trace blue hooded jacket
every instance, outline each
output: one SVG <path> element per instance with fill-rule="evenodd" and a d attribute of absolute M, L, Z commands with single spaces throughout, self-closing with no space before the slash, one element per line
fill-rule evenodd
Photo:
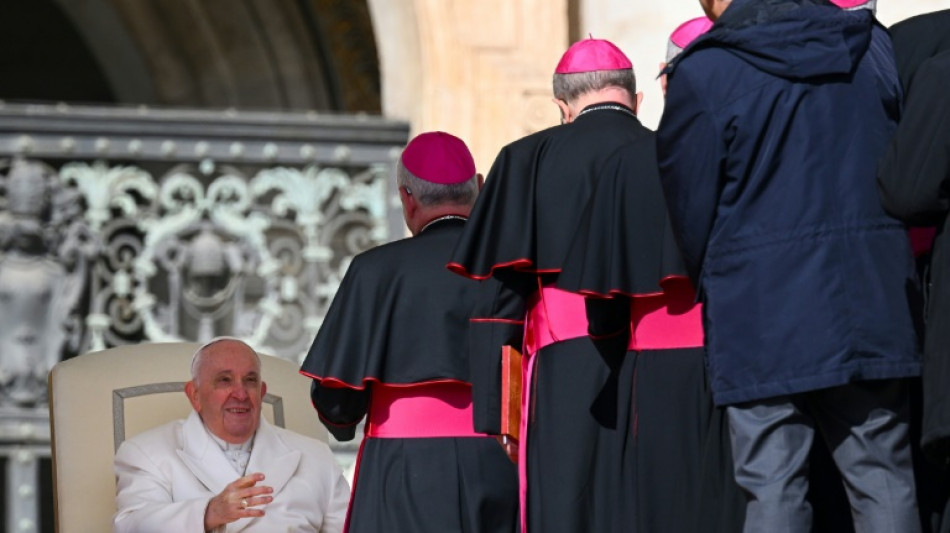
<path fill-rule="evenodd" d="M 896 126 L 902 98 L 889 37 L 868 10 L 843 11 L 824 0 L 734 0 L 709 32 L 697 39 L 668 67 L 668 93 L 657 141 L 662 181 L 677 238 L 704 307 L 708 364 L 716 404 L 729 404 L 835 386 L 858 380 L 904 377 L 919 374 L 919 354 L 911 310 L 916 287 L 910 247 L 902 225 L 883 211 L 876 190 L 875 167 Z"/>

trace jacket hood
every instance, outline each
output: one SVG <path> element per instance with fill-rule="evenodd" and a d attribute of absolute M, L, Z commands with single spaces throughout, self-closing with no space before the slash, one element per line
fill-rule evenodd
<path fill-rule="evenodd" d="M 698 38 L 676 59 L 681 59 L 691 53 L 704 48 L 717 47 L 735 55 L 760 70 L 785 79 L 805 79 L 828 75 L 845 74 L 852 72 L 869 47 L 874 16 L 866 9 L 845 11 L 825 0 L 733 0 L 710 31 Z"/>

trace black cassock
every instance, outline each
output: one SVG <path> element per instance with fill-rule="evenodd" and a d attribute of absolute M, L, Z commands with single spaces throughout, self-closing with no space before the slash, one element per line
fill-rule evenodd
<path fill-rule="evenodd" d="M 664 350 L 663 358 L 627 352 L 627 337 L 610 334 L 629 328 L 629 301 L 620 294 L 656 293 L 663 278 L 684 275 L 678 252 L 669 232 L 656 166 L 653 136 L 629 111 L 611 104 L 591 106 L 572 123 L 539 132 L 506 146 L 497 157 L 477 205 L 452 256 L 452 270 L 471 277 L 496 279 L 525 298 L 518 312 L 508 299 L 494 312 L 490 304 L 479 309 L 481 315 L 508 319 L 531 316 L 530 308 L 555 313 L 539 295 L 541 287 L 617 295 L 612 299 L 588 299 L 587 312 L 591 336 L 560 337 L 541 347 L 533 361 L 527 431 L 527 532 L 724 531 L 720 514 L 734 508 L 736 492 L 723 493 L 728 487 L 728 448 L 723 448 L 719 431 L 712 438 L 711 424 L 721 431 L 721 421 L 711 414 L 700 349 Z M 496 331 L 482 337 L 495 344 L 506 341 L 495 325 Z M 710 457 L 714 457 L 715 475 L 703 473 Z M 700 503 L 699 492 L 713 496 Z M 633 196 L 636 206 L 625 204 Z"/>
<path fill-rule="evenodd" d="M 950 9 L 911 17 L 891 27 L 896 60 L 905 92 L 905 103 L 902 117 L 890 146 L 878 166 L 878 180 L 885 208 L 893 215 L 914 227 L 935 230 L 932 249 L 917 258 L 924 289 L 924 363 L 921 383 L 914 382 L 916 395 L 911 427 L 913 451 L 927 453 L 925 458 L 914 455 L 918 500 L 925 532 L 931 531 L 950 532 L 950 477 L 947 473 L 950 457 L 950 321 L 950 212 L 950 76 Z"/>
<path fill-rule="evenodd" d="M 373 248 L 353 259 L 300 372 L 314 379 L 311 396 L 321 419 L 338 440 L 352 440 L 357 424 L 370 409 L 370 420 L 385 419 L 387 406 L 377 403 L 383 395 L 427 384 L 467 389 L 470 378 L 467 326 L 479 293 L 498 289 L 497 283 L 480 283 L 451 274 L 444 266 L 465 222 L 455 219 L 436 220 L 416 236 Z M 515 532 L 517 518 L 517 470 L 494 437 L 444 437 L 376 438 L 367 435 L 361 448 L 348 521 L 348 532 Z M 438 429 L 441 420 L 419 420 L 423 433 Z M 476 403 L 487 394 L 476 386 L 473 392 Z"/>

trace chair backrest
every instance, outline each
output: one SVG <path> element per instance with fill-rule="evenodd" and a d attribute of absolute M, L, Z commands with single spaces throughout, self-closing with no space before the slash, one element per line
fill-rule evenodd
<path fill-rule="evenodd" d="M 115 483 L 113 460 L 115 450 L 124 439 L 172 420 L 186 417 L 192 409 L 184 392 L 184 383 L 190 379 L 190 359 L 199 345 L 190 343 L 128 345 L 82 355 L 55 365 L 49 376 L 50 420 L 51 425 L 55 520 L 57 533 L 111 531 L 115 505 Z M 326 441 L 326 431 L 319 422 L 309 397 L 310 380 L 299 374 L 297 364 L 276 357 L 262 355 L 262 376 L 268 387 L 262 414 L 272 423 Z"/>

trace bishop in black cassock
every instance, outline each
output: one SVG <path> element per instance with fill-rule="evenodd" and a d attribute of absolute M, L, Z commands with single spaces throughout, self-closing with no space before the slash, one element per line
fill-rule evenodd
<path fill-rule="evenodd" d="M 701 355 L 701 322 L 692 322 L 693 339 L 660 364 L 665 370 L 649 374 L 666 381 L 639 382 L 637 337 L 631 335 L 631 296 L 662 293 L 661 280 L 676 275 L 689 288 L 671 232 L 664 234 L 666 213 L 657 173 L 653 135 L 635 116 L 639 101 L 630 61 L 612 43 L 591 38 L 575 44 L 565 53 L 555 72 L 554 91 L 564 124 L 530 135 L 503 148 L 493 164 L 484 190 L 452 256 L 451 270 L 472 278 L 497 280 L 523 298 L 518 308 L 507 298 L 479 309 L 487 342 L 515 344 L 519 339 L 504 339 L 504 321 L 524 319 L 524 428 L 521 445 L 523 526 L 527 532 L 711 531 L 709 522 L 699 524 L 698 500 L 700 469 L 682 468 L 702 463 L 705 420 L 699 419 L 704 397 Z M 641 404 L 638 385 L 665 390 L 674 403 Z M 694 435 L 679 431 L 688 421 L 673 428 L 657 414 L 666 409 L 671 418 L 685 416 L 697 416 Z M 585 299 L 581 291 L 614 297 Z M 685 457 L 678 439 L 689 439 Z M 672 467 L 657 476 L 659 464 Z M 649 412 L 649 429 L 640 414 Z M 686 294 L 686 309 L 691 308 L 692 298 Z M 671 441 L 675 448 L 658 450 Z M 641 439 L 649 433 L 649 446 Z"/>
<path fill-rule="evenodd" d="M 347 526 L 349 533 L 408 532 L 513 533 L 517 526 L 517 471 L 496 438 L 477 432 L 472 423 L 473 397 L 484 397 L 492 384 L 472 390 L 469 363 L 468 328 L 478 297 L 494 299 L 499 283 L 479 283 L 452 274 L 444 267 L 483 182 L 463 141 L 442 131 L 421 134 L 411 141 L 401 156 L 397 177 L 405 218 L 413 237 L 380 246 L 354 257 L 300 372 L 313 378 L 312 400 L 323 422 L 339 440 L 353 439 L 357 423 L 366 415 L 366 435 L 361 447 Z"/>

